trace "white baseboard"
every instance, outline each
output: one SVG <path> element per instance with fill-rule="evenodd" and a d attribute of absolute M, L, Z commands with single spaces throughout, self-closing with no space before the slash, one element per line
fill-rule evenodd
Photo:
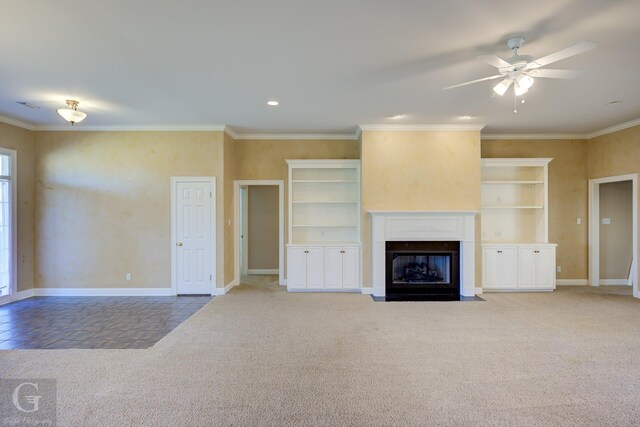
<path fill-rule="evenodd" d="M 248 269 L 247 272 L 248 275 L 278 275 L 279 273 L 279 269 Z"/>
<path fill-rule="evenodd" d="M 223 295 L 229 292 L 231 289 L 239 284 L 239 282 L 234 279 L 233 281 L 229 283 L 223 288 L 215 288 L 215 294 L 213 295 Z"/>
<path fill-rule="evenodd" d="M 556 285 L 559 286 L 585 286 L 589 285 L 588 279 L 556 279 Z"/>
<path fill-rule="evenodd" d="M 337 288 L 333 289 L 319 288 L 289 288 L 287 292 L 298 293 L 361 293 L 362 288 Z"/>
<path fill-rule="evenodd" d="M 480 287 L 476 287 L 475 290 L 475 295 L 482 295 L 483 293 L 483 289 Z"/>
<path fill-rule="evenodd" d="M 30 289 L 28 290 L 17 292 L 15 297 L 14 301 L 16 301 L 28 298 L 35 296 L 35 289 Z"/>
<path fill-rule="evenodd" d="M 603 286 L 612 285 L 621 285 L 630 286 L 628 279 L 629 278 L 624 278 L 626 279 L 600 279 L 599 284 Z"/>
<path fill-rule="evenodd" d="M 373 289 L 372 287 L 368 287 L 364 288 L 364 286 L 361 290 L 362 294 L 368 295 L 372 295 L 373 293 Z"/>
<path fill-rule="evenodd" d="M 175 295 L 171 288 L 35 288 L 32 296 L 171 296 Z"/>

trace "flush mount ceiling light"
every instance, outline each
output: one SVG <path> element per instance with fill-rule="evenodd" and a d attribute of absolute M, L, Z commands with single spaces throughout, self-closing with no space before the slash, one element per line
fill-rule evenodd
<path fill-rule="evenodd" d="M 64 119 L 69 122 L 73 125 L 80 122 L 86 118 L 87 114 L 77 109 L 79 102 L 74 100 L 66 100 L 66 105 L 67 103 L 68 108 L 62 108 L 57 110 L 58 114 Z"/>
<path fill-rule="evenodd" d="M 528 55 L 519 55 L 518 51 L 523 45 L 525 37 L 515 37 L 507 40 L 507 46 L 514 54 L 506 60 L 494 55 L 485 55 L 477 58 L 497 68 L 499 74 L 443 88 L 450 89 L 485 81 L 503 78 L 493 89 L 496 94 L 502 97 L 513 84 L 515 96 L 521 96 L 528 92 L 536 78 L 569 79 L 575 78 L 579 73 L 573 70 L 547 69 L 541 68 L 547 65 L 593 49 L 597 46 L 595 42 L 585 41 L 538 59 Z"/>
<path fill-rule="evenodd" d="M 389 119 L 395 120 L 403 118 L 407 115 L 404 114 L 393 114 L 386 117 Z"/>
<path fill-rule="evenodd" d="M 270 106 L 278 106 L 279 104 L 279 102 L 274 100 L 270 100 L 272 101 L 269 101 L 266 103 Z"/>
<path fill-rule="evenodd" d="M 475 118 L 475 116 L 471 115 L 463 115 L 459 116 L 460 119 L 465 120 L 469 120 Z"/>

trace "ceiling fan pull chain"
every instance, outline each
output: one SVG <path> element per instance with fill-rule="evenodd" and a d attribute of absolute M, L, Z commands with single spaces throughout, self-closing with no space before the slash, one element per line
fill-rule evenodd
<path fill-rule="evenodd" d="M 518 114 L 517 105 L 517 96 L 514 90 L 514 113 Z"/>

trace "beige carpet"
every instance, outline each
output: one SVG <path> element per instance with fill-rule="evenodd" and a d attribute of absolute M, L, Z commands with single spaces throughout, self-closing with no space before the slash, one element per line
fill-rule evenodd
<path fill-rule="evenodd" d="M 58 418 L 60 425 L 94 426 L 99 425 L 237 425 L 366 425 L 640 425 L 640 302 L 628 296 L 590 291 L 586 288 L 563 288 L 554 293 L 522 294 L 485 294 L 486 302 L 408 303 L 380 303 L 358 294 L 292 294 L 258 279 L 214 300 L 149 350 L 20 350 L 0 352 L 0 378 L 56 378 L 58 382 Z"/>

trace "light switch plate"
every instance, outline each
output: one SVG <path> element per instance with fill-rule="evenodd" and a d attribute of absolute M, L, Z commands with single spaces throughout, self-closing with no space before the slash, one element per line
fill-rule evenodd
<path fill-rule="evenodd" d="M 611 218 L 602 218 L 602 224 L 605 225 L 610 225 L 611 223 Z"/>

